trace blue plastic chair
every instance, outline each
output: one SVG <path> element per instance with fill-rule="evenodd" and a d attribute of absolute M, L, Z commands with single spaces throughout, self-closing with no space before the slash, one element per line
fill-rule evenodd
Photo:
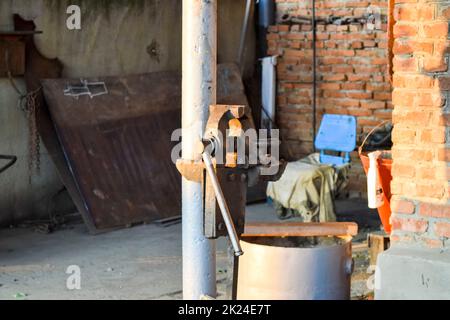
<path fill-rule="evenodd" d="M 338 166 L 350 163 L 350 153 L 355 150 L 356 146 L 357 122 L 355 116 L 341 115 L 325 114 L 323 117 L 320 128 L 315 141 L 316 150 L 320 150 L 320 162 L 329 165 Z M 326 154 L 326 151 L 331 151 L 343 153 L 343 156 L 337 156 Z"/>

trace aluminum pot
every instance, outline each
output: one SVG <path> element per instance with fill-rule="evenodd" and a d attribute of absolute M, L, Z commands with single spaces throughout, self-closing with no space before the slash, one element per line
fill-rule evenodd
<path fill-rule="evenodd" d="M 346 300 L 350 299 L 351 274 L 353 270 L 353 263 L 351 249 L 351 241 L 335 238 L 319 239 L 317 244 L 313 245 L 298 238 L 250 238 L 241 242 L 244 253 L 239 262 L 238 287 L 238 300 Z"/>

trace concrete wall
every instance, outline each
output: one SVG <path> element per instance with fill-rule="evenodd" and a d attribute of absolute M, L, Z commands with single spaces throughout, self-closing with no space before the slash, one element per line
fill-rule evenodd
<path fill-rule="evenodd" d="M 182 0 L 48 0 L 1 0 L 0 5 L 0 30 L 13 30 L 12 13 L 18 13 L 27 19 L 34 19 L 38 29 L 44 32 L 36 37 L 36 43 L 41 52 L 48 57 L 58 57 L 64 65 L 64 77 L 108 76 L 169 70 L 181 71 L 181 22 Z M 20 159 L 14 167 L 0 176 L 0 225 L 9 224 L 22 219 L 45 215 L 50 197 L 62 186 L 55 169 L 45 150 L 42 151 L 42 167 L 40 176 L 34 176 L 31 185 L 28 179 L 27 149 L 28 145 L 28 131 L 24 115 L 17 107 L 17 95 L 7 79 L 0 79 L 0 154 L 16 154 Z M 219 62 L 230 62 L 235 61 L 237 54 L 241 27 L 245 10 L 245 2 L 241 0 L 219 0 Z M 82 11 L 82 31 L 71 31 L 66 28 L 66 10 L 69 4 L 79 4 Z M 254 61 L 254 36 L 252 32 L 249 37 L 245 73 L 251 73 Z M 23 91 L 23 80 L 17 80 Z"/>

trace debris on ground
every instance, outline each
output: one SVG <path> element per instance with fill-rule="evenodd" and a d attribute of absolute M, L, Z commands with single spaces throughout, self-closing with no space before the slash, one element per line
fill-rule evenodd
<path fill-rule="evenodd" d="M 22 293 L 21 292 L 14 294 L 13 298 L 14 297 L 16 299 L 25 299 L 28 295 L 26 293 Z"/>

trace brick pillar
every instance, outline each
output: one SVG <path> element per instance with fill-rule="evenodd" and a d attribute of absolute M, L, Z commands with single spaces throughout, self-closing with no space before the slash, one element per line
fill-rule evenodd
<path fill-rule="evenodd" d="M 392 237 L 392 248 L 380 257 L 377 275 L 379 287 L 376 297 L 381 299 L 412 298 L 450 298 L 450 254 L 447 248 L 450 244 L 449 160 L 448 121 L 449 106 L 448 93 L 450 87 L 448 61 L 449 57 L 448 40 L 448 26 L 450 14 L 450 0 L 435 1 L 423 0 L 396 0 L 394 13 L 396 24 L 394 28 L 394 70 L 392 102 L 394 106 L 393 117 L 394 128 L 393 137 L 393 180 L 391 185 L 393 196 L 391 205 L 393 230 Z"/>
<path fill-rule="evenodd" d="M 394 107 L 393 118 L 394 126 L 393 139 L 394 143 L 393 154 L 394 160 L 392 190 L 394 197 L 392 204 L 393 216 L 393 241 L 407 244 L 411 242 L 426 246 L 444 247 L 450 234 L 450 213 L 448 179 L 448 164 L 447 123 L 449 78 L 447 45 L 448 25 L 449 1 L 404 1 L 397 1 L 394 14 L 397 21 L 394 30 L 394 82 L 393 101 Z"/>

